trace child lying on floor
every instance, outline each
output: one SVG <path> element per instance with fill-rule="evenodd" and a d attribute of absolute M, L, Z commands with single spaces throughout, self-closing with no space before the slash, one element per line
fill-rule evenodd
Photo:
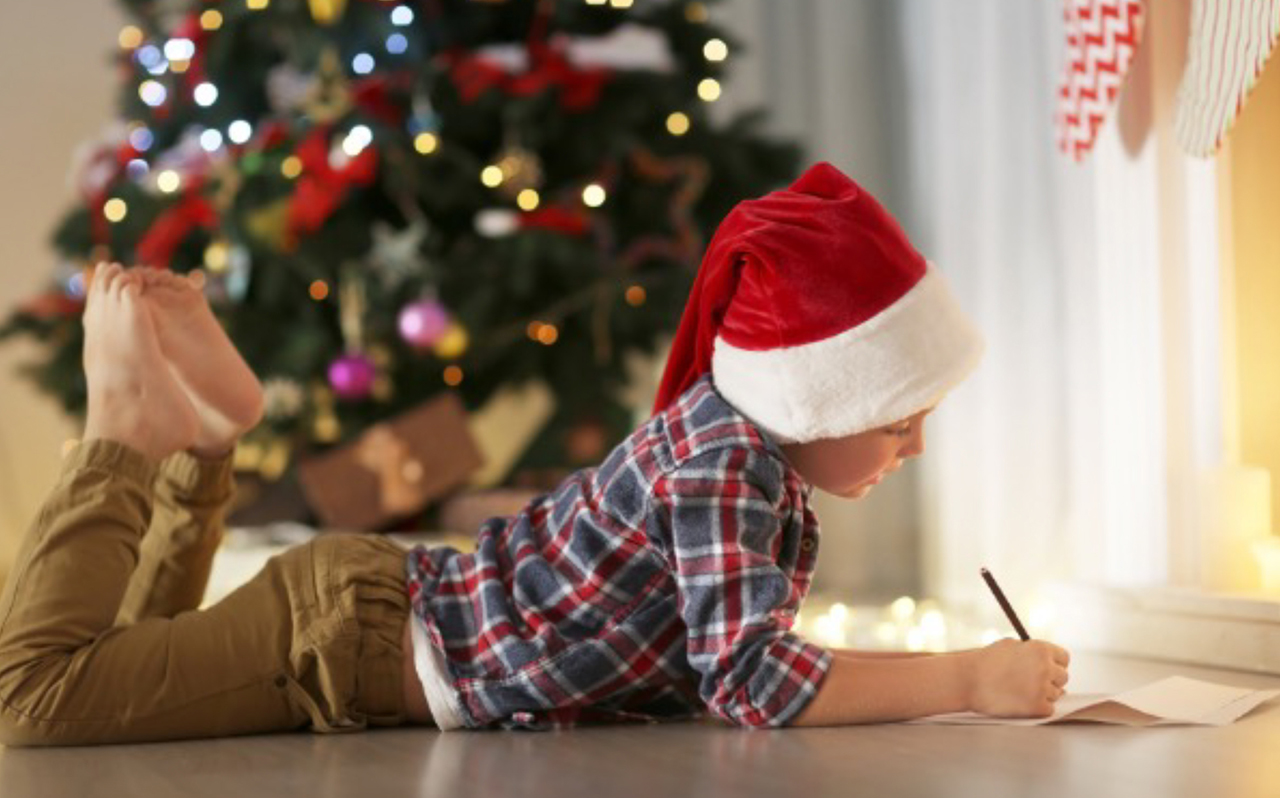
<path fill-rule="evenodd" d="M 60 477 L 29 531 L 0 603 L 0 741 L 12 745 L 82 744 L 217 736 L 303 728 L 327 732 L 413 723 L 441 728 L 536 727 L 593 719 L 680 717 L 703 711 L 747 727 L 867 723 L 966 710 L 1006 716 L 1047 716 L 1067 681 L 1068 652 L 1046 642 L 1004 640 L 981 649 L 932 656 L 821 649 L 790 631 L 815 567 L 820 529 L 809 502 L 813 486 L 855 500 L 924 448 L 925 416 L 976 364 L 981 345 L 936 269 L 925 262 L 877 201 L 833 167 L 819 163 L 789 188 L 740 204 L 726 217 L 709 246 L 679 329 L 651 418 L 596 467 L 580 471 L 512 517 L 490 519 L 479 531 L 474 554 L 443 547 L 403 550 L 379 535 L 325 535 L 272 559 L 253 579 L 207 610 L 199 605 L 232 491 L 230 451 L 262 415 L 262 388 L 213 318 L 197 278 L 103 264 L 92 275 L 84 321 L 88 410 L 83 441 L 66 457 Z"/>

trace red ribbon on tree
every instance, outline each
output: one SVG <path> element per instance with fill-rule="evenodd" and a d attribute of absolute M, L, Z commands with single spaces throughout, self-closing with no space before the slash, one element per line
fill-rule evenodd
<path fill-rule="evenodd" d="M 218 224 L 218 215 L 211 202 L 201 195 L 202 182 L 195 182 L 179 202 L 162 213 L 149 228 L 135 248 L 134 257 L 138 264 L 159 268 L 168 268 L 175 250 L 192 231 L 198 228 L 208 230 L 215 228 Z"/>
<path fill-rule="evenodd" d="M 550 206 L 532 211 L 523 213 L 519 218 L 519 226 L 523 229 L 543 229 L 570 235 L 584 235 L 590 228 L 589 219 L 585 213 L 561 207 Z"/>
<path fill-rule="evenodd" d="M 536 95 L 553 88 L 558 90 L 560 103 L 566 110 L 581 110 L 595 105 L 604 86 L 611 77 L 611 72 L 605 68 L 578 69 L 560 52 L 542 41 L 528 44 L 529 70 L 518 74 L 508 73 L 499 65 L 483 56 L 455 53 L 449 56 L 450 75 L 465 102 L 473 102 L 486 91 L 496 88 L 512 96 L 523 97 Z"/>
<path fill-rule="evenodd" d="M 369 184 L 375 179 L 377 170 L 377 150 L 370 145 L 338 167 L 329 162 L 329 131 L 327 127 L 316 128 L 302 141 L 295 153 L 302 163 L 303 170 L 289 206 L 289 226 L 292 231 L 300 233 L 313 232 L 321 227 L 340 203 L 348 189 Z"/>

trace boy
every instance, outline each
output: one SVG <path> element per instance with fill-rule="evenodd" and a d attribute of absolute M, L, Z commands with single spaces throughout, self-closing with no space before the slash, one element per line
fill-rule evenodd
<path fill-rule="evenodd" d="M 596 467 L 579 472 L 514 516 L 484 523 L 473 554 L 441 548 L 404 551 L 377 535 L 326 535 L 274 558 L 251 581 L 208 610 L 196 610 L 231 490 L 229 451 L 261 414 L 261 389 L 214 321 L 194 281 L 166 274 L 99 267 L 91 282 L 85 320 L 89 411 L 83 443 L 67 456 L 60 481 L 38 516 L 0 602 L 0 740 L 8 744 L 74 744 L 239 734 L 310 726 L 325 732 L 417 722 L 441 727 L 541 726 L 591 718 L 677 717 L 704 709 L 743 726 L 817 725 L 899 719 L 966 709 L 1005 715 L 1048 715 L 1067 681 L 1067 652 L 1047 643 L 1003 641 L 981 650 L 914 657 L 823 650 L 789 632 L 815 566 L 818 526 L 808 502 L 813 485 L 855 499 L 923 447 L 924 416 L 973 366 L 981 347 L 942 283 L 876 201 L 828 164 L 818 164 L 789 188 L 739 205 L 721 225 L 707 252 L 667 365 L 653 416 Z"/>

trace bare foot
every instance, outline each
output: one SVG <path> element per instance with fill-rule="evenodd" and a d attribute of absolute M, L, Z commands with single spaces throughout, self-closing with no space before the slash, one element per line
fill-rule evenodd
<path fill-rule="evenodd" d="M 145 285 L 144 298 L 156 326 L 160 347 L 178 383 L 186 393 L 199 419 L 200 429 L 192 449 L 197 455 L 214 456 L 228 452 L 241 435 L 259 422 L 263 413 L 263 393 L 261 384 L 235 348 L 213 314 L 203 293 L 204 275 L 200 271 L 183 277 L 168 270 L 140 269 L 140 278 Z"/>
<path fill-rule="evenodd" d="M 141 298 L 141 281 L 115 263 L 98 265 L 91 278 L 83 320 L 85 335 L 83 359 L 88 388 L 88 409 L 84 437 L 113 440 L 129 446 L 158 461 L 177 451 L 189 447 L 197 436 L 198 423 L 194 409 L 167 366 L 159 346 L 153 322 Z"/>

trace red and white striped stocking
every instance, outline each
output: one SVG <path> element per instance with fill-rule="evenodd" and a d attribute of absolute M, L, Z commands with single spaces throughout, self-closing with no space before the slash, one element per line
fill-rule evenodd
<path fill-rule="evenodd" d="M 1248 94 L 1255 84 L 1276 44 L 1280 28 L 1280 0 L 1193 0 L 1187 62 L 1178 93 L 1175 121 L 1175 134 L 1182 148 L 1191 155 L 1206 157 L 1214 154 L 1239 113 Z"/>

